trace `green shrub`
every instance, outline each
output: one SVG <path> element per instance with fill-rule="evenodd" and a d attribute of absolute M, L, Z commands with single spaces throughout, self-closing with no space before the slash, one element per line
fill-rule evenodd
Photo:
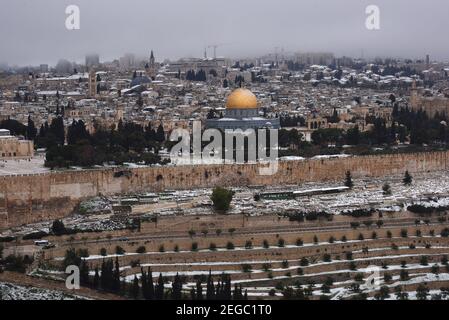
<path fill-rule="evenodd" d="M 229 250 L 234 250 L 235 248 L 234 244 L 231 242 L 227 242 L 226 249 Z"/>
<path fill-rule="evenodd" d="M 249 264 L 242 264 L 241 266 L 242 270 L 244 273 L 248 273 L 252 272 L 252 266 Z"/>
<path fill-rule="evenodd" d="M 212 194 L 211 199 L 213 203 L 215 210 L 224 212 L 228 210 L 230 208 L 230 204 L 232 200 L 234 193 L 232 190 L 230 190 L 220 187 L 215 187 L 213 190 Z"/>
<path fill-rule="evenodd" d="M 278 246 L 280 247 L 284 247 L 285 245 L 285 240 L 281 238 L 281 239 L 278 240 Z"/>
<path fill-rule="evenodd" d="M 267 249 L 268 247 L 269 249 L 269 245 L 268 240 L 263 240 L 263 247 Z"/>
<path fill-rule="evenodd" d="M 139 246 L 136 251 L 136 253 L 137 253 L 141 254 L 146 253 L 146 249 L 145 246 Z"/>

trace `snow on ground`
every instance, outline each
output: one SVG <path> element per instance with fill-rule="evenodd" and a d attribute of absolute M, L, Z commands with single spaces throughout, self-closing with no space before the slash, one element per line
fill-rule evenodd
<path fill-rule="evenodd" d="M 449 296 L 444 292 L 443 292 L 440 290 L 430 290 L 428 295 L 427 298 L 429 300 L 433 299 L 433 297 L 438 295 L 439 296 L 441 297 L 441 300 L 449 300 Z M 403 291 L 408 293 L 408 300 L 418 300 L 416 291 Z M 390 297 L 384 300 L 398 300 L 395 294 L 394 293 L 390 293 Z M 370 298 L 367 300 L 371 300 L 375 298 Z"/>
<path fill-rule="evenodd" d="M 75 295 L 71 295 L 60 291 L 44 289 L 32 287 L 28 287 L 16 285 L 10 283 L 0 282 L 0 292 L 2 300 L 87 300 L 87 298 Z"/>
<path fill-rule="evenodd" d="M 175 252 L 167 250 L 163 252 L 148 252 L 139 254 L 137 253 L 111 254 L 103 256 L 99 255 L 90 255 L 87 257 L 82 257 L 83 260 L 108 259 L 119 257 L 125 255 L 162 255 L 167 254 Z M 236 247 L 232 250 L 225 248 L 216 248 L 216 252 L 225 251 L 240 251 L 263 250 L 267 248 L 255 246 L 251 248 L 240 247 Z M 318 247 L 323 245 L 327 245 L 332 243 L 322 241 L 324 242 L 312 243 L 305 243 L 301 246 L 291 245 L 285 245 L 283 248 L 314 247 Z M 352 243 L 363 242 L 376 241 L 376 239 L 367 239 L 363 240 L 349 240 L 344 242 L 336 240 L 332 244 L 340 244 Z M 421 238 L 429 238 L 432 236 L 423 236 L 419 237 L 415 236 L 409 236 L 408 239 Z M 210 249 L 200 249 L 195 252 L 210 252 Z M 373 248 L 369 251 L 380 251 L 386 248 Z M 192 251 L 181 250 L 176 253 L 191 253 Z M 60 262 L 65 257 L 57 257 L 53 259 Z M 282 248 L 277 246 L 270 246 L 271 249 Z M 408 249 L 408 246 L 402 246 L 398 249 Z M 398 239 L 404 239 L 399 237 L 392 237 L 391 240 Z M 435 246 L 432 248 L 445 248 L 447 247 L 441 246 Z M 357 251 L 353 251 L 353 253 L 362 252 L 361 249 Z M 436 235 L 435 238 L 441 237 L 440 235 Z M 208 262 L 203 264 L 209 264 Z"/>
<path fill-rule="evenodd" d="M 82 213 L 89 214 L 105 211 L 106 212 L 110 212 L 112 208 L 112 206 L 110 202 L 107 198 L 100 197 L 97 197 L 81 202 L 79 207 L 79 211 Z"/>
<path fill-rule="evenodd" d="M 35 174 L 50 172 L 49 168 L 44 167 L 45 157 L 42 155 L 37 155 L 29 160 L 27 159 L 8 160 L 4 160 L 0 161 L 0 176 L 7 175 Z"/>
<path fill-rule="evenodd" d="M 402 182 L 402 176 L 397 176 L 385 178 L 354 179 L 355 188 L 349 191 L 330 195 L 317 195 L 284 200 L 269 200 L 253 201 L 254 194 L 258 192 L 289 191 L 300 191 L 342 186 L 344 176 L 341 182 L 312 182 L 299 185 L 291 185 L 264 187 L 261 191 L 248 187 L 232 188 L 236 191 L 229 214 L 240 214 L 244 212 L 252 216 L 277 213 L 281 213 L 287 210 L 308 211 L 323 211 L 338 214 L 345 210 L 351 210 L 359 208 L 372 208 L 395 212 L 403 211 L 409 204 L 420 204 L 426 206 L 434 206 L 449 205 L 449 172 L 432 172 L 421 175 L 415 175 L 412 186 L 404 186 Z M 213 214 L 210 201 L 211 189 L 197 189 L 191 190 L 166 191 L 157 195 L 159 204 L 143 213 L 143 217 L 150 217 L 156 213 L 161 216 L 181 214 L 186 215 Z M 83 215 L 76 215 L 63 219 L 66 227 L 75 227 L 82 230 L 116 230 L 126 228 L 129 224 L 130 216 L 118 217 L 112 214 L 104 214 L 111 208 L 112 204 L 121 201 L 120 197 L 115 196 L 108 198 L 94 198 L 84 202 L 81 211 L 88 213 Z M 5 236 L 13 234 L 24 234 L 40 230 L 48 232 L 51 225 L 51 221 L 15 228 L 0 235 Z M 392 192 L 390 196 L 383 195 L 382 187 L 386 182 L 390 184 Z M 180 208 L 177 204 L 189 203 L 193 205 Z"/>
<path fill-rule="evenodd" d="M 307 266 L 300 266 L 300 259 L 284 260 L 251 260 L 235 262 L 224 261 L 210 262 L 184 263 L 165 264 L 159 263 L 149 263 L 139 265 L 144 268 L 149 267 L 173 266 L 174 270 L 164 271 L 163 275 L 169 277 L 174 276 L 177 274 L 187 276 L 207 276 L 209 273 L 209 266 L 255 264 L 271 263 L 269 264 L 281 263 L 285 261 L 289 264 L 295 264 L 284 268 L 269 268 L 269 271 L 276 272 L 286 272 L 295 271 L 300 268 L 305 271 L 310 268 L 323 265 L 336 264 L 346 264 L 352 261 L 357 262 L 362 262 L 376 260 L 382 260 L 387 261 L 391 259 L 417 257 L 423 256 L 423 254 L 396 254 L 394 255 L 356 258 L 352 260 L 334 260 L 330 262 L 319 261 L 321 262 L 311 263 Z M 365 268 L 359 268 L 356 270 L 344 269 L 328 271 L 316 273 L 307 273 L 300 275 L 291 272 L 291 275 L 276 276 L 271 278 L 234 280 L 235 283 L 247 283 L 264 281 L 269 280 L 279 280 L 289 278 L 295 278 L 312 277 L 346 273 L 353 274 L 362 273 L 371 274 L 373 271 L 373 265 Z M 401 265 L 388 265 L 383 271 L 403 270 L 416 270 L 425 269 L 437 264 L 441 268 L 446 268 L 442 263 L 432 263 L 428 265 L 422 265 L 418 263 L 408 263 L 405 268 Z M 176 270 L 181 265 L 204 266 L 206 270 L 184 271 Z M 244 272 L 241 268 L 234 270 L 216 270 L 212 271 L 212 275 L 220 275 L 224 273 L 229 274 L 239 274 Z M 267 270 L 257 269 L 252 269 L 250 273 L 253 274 L 263 273 Z M 126 282 L 134 280 L 134 274 L 125 277 Z M 120 268 L 121 271 L 132 268 L 128 265 Z M 153 277 L 157 277 L 160 272 L 153 272 Z M 441 254 L 429 254 L 425 256 L 438 256 Z M 141 277 L 141 273 L 136 273 L 137 277 Z M 94 275 L 94 271 L 90 271 L 91 275 Z M 401 282 L 403 285 L 407 282 Z M 402 247 L 406 249 L 409 247 Z M 376 266 L 380 269 L 382 267 Z M 379 251 L 375 249 L 373 251 Z"/>
<path fill-rule="evenodd" d="M 413 274 L 409 275 L 410 279 L 405 281 L 400 281 L 399 276 L 395 276 L 391 279 L 396 282 L 387 284 L 383 281 L 383 277 L 376 279 L 377 284 L 373 287 L 368 285 L 364 282 L 360 283 L 360 292 L 366 293 L 370 293 L 377 292 L 381 286 L 385 286 L 389 288 L 391 293 L 397 286 L 402 286 L 414 284 L 427 283 L 442 281 L 449 281 L 449 274 L 445 273 L 438 274 L 428 273 L 423 273 L 421 274 Z M 348 285 L 355 282 L 353 281 L 345 281 L 347 282 L 334 283 L 335 288 L 330 289 L 330 293 L 326 294 L 334 300 L 351 297 L 355 294 Z M 425 268 L 425 266 L 415 265 L 410 265 L 407 267 L 415 269 Z M 312 293 L 315 295 L 319 295 L 323 294 L 320 290 L 316 290 Z M 399 266 L 393 266 L 392 270 L 403 269 Z M 363 269 L 359 269 L 358 272 L 363 272 Z M 321 288 L 321 285 L 318 285 L 317 288 Z M 409 297 L 410 300 L 414 297 Z M 346 286 L 343 284 L 349 284 Z"/>

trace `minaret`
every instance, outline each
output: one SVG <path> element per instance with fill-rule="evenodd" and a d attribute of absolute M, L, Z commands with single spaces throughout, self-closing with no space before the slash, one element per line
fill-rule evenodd
<path fill-rule="evenodd" d="M 418 92 L 416 83 L 416 79 L 413 79 L 411 91 L 410 98 L 410 102 L 412 109 L 413 109 L 417 108 L 419 103 Z"/>
<path fill-rule="evenodd" d="M 154 67 L 155 63 L 155 60 L 153 50 L 151 50 L 150 57 L 150 67 Z"/>
<path fill-rule="evenodd" d="M 92 68 L 89 72 L 89 97 L 91 98 L 95 98 L 97 94 L 97 78 L 95 70 Z"/>
<path fill-rule="evenodd" d="M 150 55 L 150 56 L 148 73 L 149 77 L 153 79 L 156 75 L 156 70 L 155 59 L 154 54 L 152 49 Z"/>
<path fill-rule="evenodd" d="M 116 109 L 115 120 L 116 123 L 117 125 L 120 120 L 123 120 L 124 114 L 124 107 L 122 103 L 118 103 L 116 106 Z"/>

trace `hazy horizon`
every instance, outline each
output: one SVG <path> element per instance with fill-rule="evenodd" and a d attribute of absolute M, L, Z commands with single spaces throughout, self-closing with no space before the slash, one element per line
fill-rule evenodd
<path fill-rule="evenodd" d="M 153 49 L 158 61 L 188 57 L 202 57 L 205 47 L 216 44 L 222 44 L 217 50 L 217 55 L 234 58 L 258 56 L 274 52 L 276 47 L 287 52 L 301 52 L 320 51 L 331 52 L 338 56 L 360 57 L 363 49 L 365 57 L 384 57 L 423 58 L 429 53 L 432 59 L 449 61 L 449 43 L 442 41 L 447 38 L 445 31 L 449 29 L 449 21 L 446 17 L 449 10 L 449 2 L 445 0 L 420 1 L 416 0 L 346 0 L 342 1 L 328 0 L 230 0 L 226 1 L 196 0 L 129 0 L 125 1 L 97 0 L 3 0 L 0 16 L 0 37 L 3 41 L 0 53 L 0 63 L 24 66 L 44 63 L 55 65 L 58 60 L 63 58 L 70 61 L 83 62 L 86 54 L 99 53 L 101 61 L 110 61 L 130 52 L 147 57 Z M 65 26 L 65 8 L 72 4 L 79 6 L 81 15 L 81 30 L 67 30 Z M 380 7 L 380 30 L 370 31 L 365 26 L 365 9 L 370 3 Z M 213 48 L 208 48 L 208 55 L 213 56 Z"/>

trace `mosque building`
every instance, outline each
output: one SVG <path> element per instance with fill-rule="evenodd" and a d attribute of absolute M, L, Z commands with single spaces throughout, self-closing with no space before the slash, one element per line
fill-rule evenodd
<path fill-rule="evenodd" d="M 214 128 L 223 130 L 228 129 L 240 129 L 244 130 L 249 129 L 260 129 L 264 128 L 273 129 L 280 129 L 280 122 L 279 118 L 264 118 L 259 115 L 258 102 L 256 97 L 250 90 L 242 88 L 238 88 L 229 95 L 227 99 L 225 115 L 224 117 L 216 119 L 206 119 L 206 128 Z"/>

